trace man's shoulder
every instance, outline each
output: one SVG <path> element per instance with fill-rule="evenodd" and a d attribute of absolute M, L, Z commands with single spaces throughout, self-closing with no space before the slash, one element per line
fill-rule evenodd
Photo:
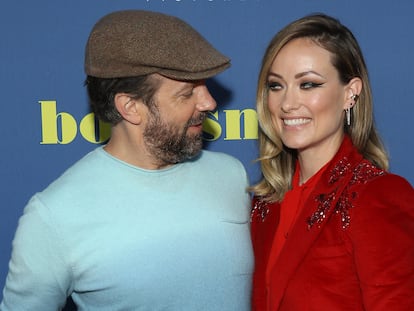
<path fill-rule="evenodd" d="M 200 160 L 212 163 L 215 165 L 218 165 L 224 168 L 230 165 L 230 166 L 234 166 L 242 168 L 243 166 L 240 160 L 233 156 L 229 154 L 217 151 L 203 150 L 200 156 Z"/>
<path fill-rule="evenodd" d="M 201 155 L 202 158 L 214 160 L 222 160 L 232 162 L 240 162 L 237 158 L 229 154 L 223 152 L 207 150 L 202 150 Z"/>
<path fill-rule="evenodd" d="M 197 167 L 200 174 L 212 176 L 215 178 L 219 178 L 223 181 L 225 180 L 230 183 L 236 183 L 240 182 L 244 184 L 245 181 L 248 180 L 246 169 L 240 160 L 233 156 L 225 153 L 213 151 L 209 151 L 203 150 L 203 151 L 199 158 Z"/>
<path fill-rule="evenodd" d="M 103 164 L 99 160 L 101 152 L 100 151 L 100 146 L 94 150 L 88 153 L 78 160 L 64 171 L 61 175 L 51 182 L 42 192 L 44 193 L 53 192 L 60 188 L 63 184 L 66 188 L 71 185 L 75 185 L 79 186 L 83 184 L 87 183 L 91 176 L 94 176 L 94 171 L 99 171 Z"/>

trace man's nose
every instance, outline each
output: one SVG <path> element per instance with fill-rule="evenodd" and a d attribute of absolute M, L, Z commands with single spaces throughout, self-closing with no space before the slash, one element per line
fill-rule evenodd
<path fill-rule="evenodd" d="M 195 88 L 197 88 L 196 93 L 197 91 L 197 99 L 196 108 L 200 111 L 211 111 L 215 109 L 217 105 L 216 102 L 209 91 L 206 85 L 204 83 L 203 85 L 199 85 Z"/>

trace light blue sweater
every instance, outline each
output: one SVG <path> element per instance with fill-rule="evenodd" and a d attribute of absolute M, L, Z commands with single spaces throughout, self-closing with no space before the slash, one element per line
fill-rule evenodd
<path fill-rule="evenodd" d="M 12 254 L 0 311 L 56 311 L 63 307 L 67 296 L 71 295 L 79 310 L 99 311 L 134 310 L 184 310 L 250 311 L 251 276 L 253 263 L 249 229 L 249 197 L 245 190 L 247 183 L 245 170 L 239 161 L 225 154 L 203 151 L 197 159 L 183 163 L 161 170 L 144 170 L 127 164 L 111 156 L 99 147 L 80 160 L 45 190 L 32 198 L 26 207 L 14 238 Z"/>

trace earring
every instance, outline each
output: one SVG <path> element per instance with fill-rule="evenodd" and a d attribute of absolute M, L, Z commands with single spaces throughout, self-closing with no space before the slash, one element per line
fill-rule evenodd
<path fill-rule="evenodd" d="M 352 125 L 351 124 L 351 110 L 352 106 L 356 104 L 356 102 L 359 98 L 359 95 L 357 94 L 353 95 L 351 97 L 354 102 L 353 104 L 351 103 L 349 108 L 345 109 L 346 115 L 346 121 L 348 126 Z"/>
<path fill-rule="evenodd" d="M 351 108 L 348 108 L 345 110 L 346 114 L 347 125 L 350 126 L 351 124 Z"/>

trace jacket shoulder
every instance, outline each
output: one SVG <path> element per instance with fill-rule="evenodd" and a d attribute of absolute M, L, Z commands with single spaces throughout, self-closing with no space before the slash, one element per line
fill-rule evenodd
<path fill-rule="evenodd" d="M 389 205 L 393 202 L 395 204 L 399 202 L 398 206 L 402 204 L 412 205 L 412 202 L 414 202 L 414 189 L 411 185 L 406 179 L 401 176 L 391 173 L 387 173 L 383 175 L 368 181 L 366 184 L 361 185 L 359 192 L 358 190 L 360 199 L 367 202 L 371 202 L 375 201 L 384 203 L 378 206 L 384 206 Z"/>

